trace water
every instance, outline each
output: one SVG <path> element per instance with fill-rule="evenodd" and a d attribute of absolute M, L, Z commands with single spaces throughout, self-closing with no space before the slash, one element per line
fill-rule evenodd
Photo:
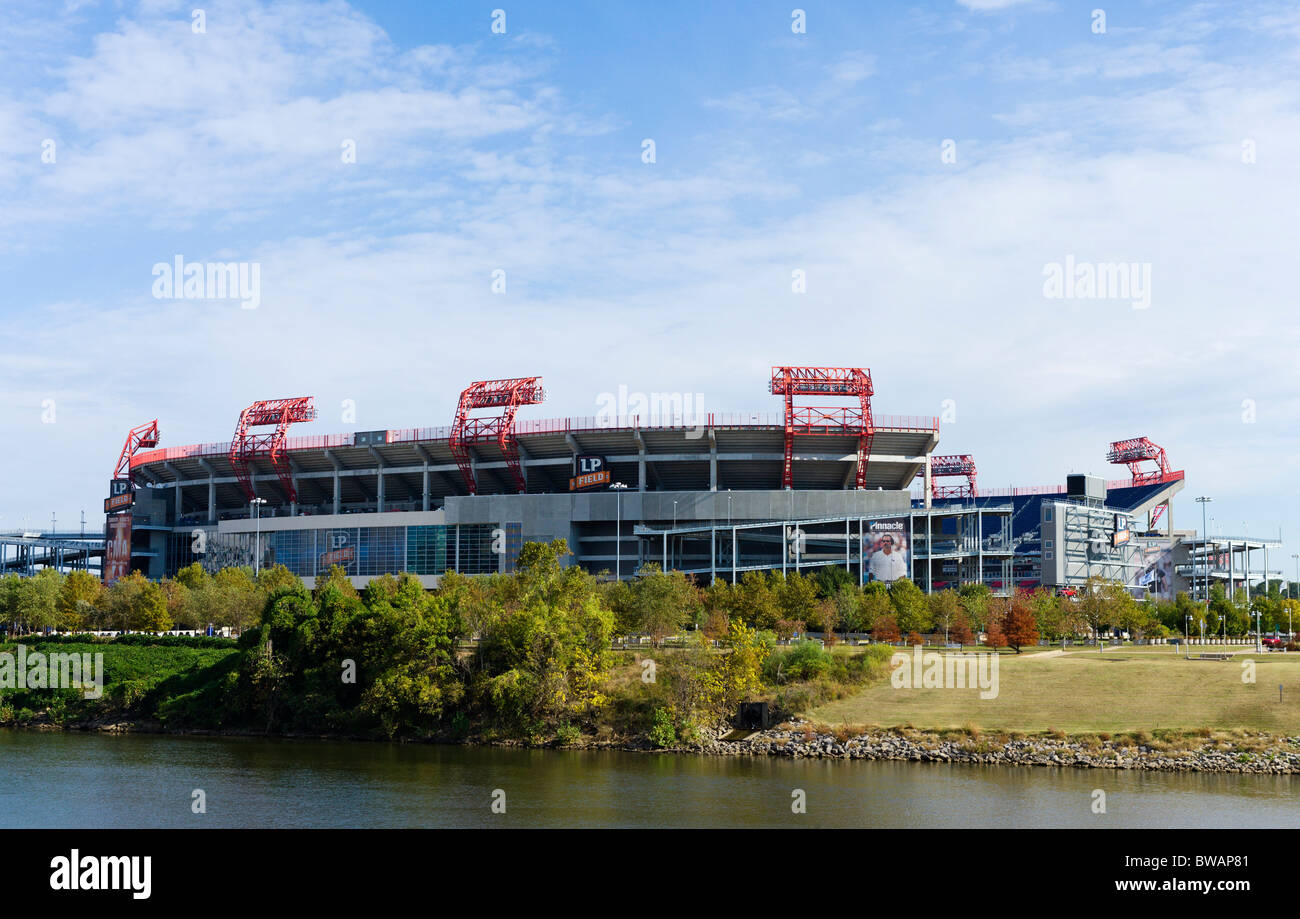
<path fill-rule="evenodd" d="M 0 827 L 132 827 L 667 827 L 1300 827 L 1300 778 L 1239 775 L 1197 775 L 911 763 L 715 757 L 262 739 L 0 731 Z M 192 791 L 206 793 L 207 814 L 191 813 Z M 1106 792 L 1107 814 L 1092 813 L 1093 789 Z M 794 789 L 806 793 L 807 813 L 790 812 Z M 495 789 L 505 791 L 506 814 L 490 811 Z"/>

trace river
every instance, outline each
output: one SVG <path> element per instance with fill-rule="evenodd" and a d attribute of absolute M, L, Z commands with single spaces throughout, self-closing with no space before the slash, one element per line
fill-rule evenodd
<path fill-rule="evenodd" d="M 1250 775 L 1187 774 L 885 762 L 744 758 L 192 736 L 120 735 L 0 730 L 0 825 L 7 828 L 196 827 L 1107 827 L 1300 827 L 1300 778 Z M 196 788 L 205 796 L 206 814 L 191 811 Z M 806 813 L 792 813 L 795 790 L 803 790 Z M 1093 813 L 1096 789 L 1105 792 L 1106 813 Z M 505 813 L 492 813 L 495 791 L 504 792 Z"/>

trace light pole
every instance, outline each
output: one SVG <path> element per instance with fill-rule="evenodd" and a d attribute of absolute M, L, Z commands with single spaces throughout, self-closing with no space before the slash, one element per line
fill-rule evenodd
<path fill-rule="evenodd" d="M 1212 501 L 1211 497 L 1200 496 L 1194 500 L 1202 505 L 1203 515 L 1203 525 L 1202 532 L 1203 536 L 1204 588 L 1204 597 L 1208 609 L 1209 595 L 1209 553 L 1208 532 L 1206 522 L 1206 505 Z"/>
<path fill-rule="evenodd" d="M 621 580 L 621 491 L 629 487 L 624 483 L 620 482 L 616 482 L 610 485 L 611 489 L 616 491 L 616 568 L 615 577 L 616 581 Z"/>
<path fill-rule="evenodd" d="M 677 511 L 678 501 L 674 499 L 673 504 L 673 526 L 675 530 L 677 526 Z"/>
<path fill-rule="evenodd" d="M 257 497 L 250 500 L 250 504 L 253 509 L 255 521 L 255 543 L 254 566 L 254 577 L 256 579 L 260 570 L 260 507 L 267 503 L 265 499 Z"/>

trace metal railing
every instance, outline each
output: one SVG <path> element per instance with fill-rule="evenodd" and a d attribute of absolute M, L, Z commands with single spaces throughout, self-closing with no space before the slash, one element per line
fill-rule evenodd
<path fill-rule="evenodd" d="M 639 428 L 643 429 L 686 430 L 701 428 L 784 428 L 784 415 L 780 413 L 707 413 L 664 417 L 632 415 L 583 417 L 516 421 L 513 430 L 515 435 L 563 434 Z M 163 448 L 138 453 L 130 459 L 132 467 L 173 460 L 229 455 L 230 442 L 207 443 Z M 938 431 L 938 417 L 909 415 L 875 415 L 874 425 L 877 430 Z M 285 439 L 288 451 L 354 446 L 354 433 L 292 437 Z M 387 430 L 387 444 L 444 441 L 450 438 L 451 426 Z"/>

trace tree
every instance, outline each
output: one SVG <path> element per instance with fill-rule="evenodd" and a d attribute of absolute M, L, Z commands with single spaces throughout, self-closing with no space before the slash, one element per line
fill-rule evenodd
<path fill-rule="evenodd" d="M 1109 583 L 1098 575 L 1087 579 L 1079 594 L 1077 608 L 1083 621 L 1092 632 L 1100 644 L 1101 632 L 1103 628 L 1113 624 L 1112 592 L 1107 589 Z"/>
<path fill-rule="evenodd" d="M 988 618 L 988 608 L 992 595 L 991 589 L 987 585 L 980 583 L 963 585 L 958 592 L 961 604 L 973 629 L 983 630 Z"/>
<path fill-rule="evenodd" d="M 860 627 L 865 630 L 874 631 L 881 620 L 888 617 L 896 624 L 896 619 L 893 605 L 890 600 L 887 590 L 878 582 L 871 582 L 864 591 L 860 606 L 859 621 Z"/>
<path fill-rule="evenodd" d="M 949 637 L 950 630 L 956 618 L 962 611 L 960 599 L 957 593 L 951 589 L 946 589 L 938 593 L 930 595 L 928 602 L 931 620 L 936 628 L 943 628 L 946 642 Z"/>
<path fill-rule="evenodd" d="M 748 571 L 743 574 L 738 584 L 732 586 L 735 600 L 732 610 L 732 619 L 739 619 L 754 628 L 774 630 L 777 620 L 781 617 L 782 609 L 778 602 L 777 594 L 767 576 L 757 571 Z"/>
<path fill-rule="evenodd" d="M 929 610 L 925 595 L 910 579 L 900 578 L 889 585 L 889 596 L 897 616 L 897 623 L 900 630 L 906 631 L 925 632 L 930 630 L 932 626 Z"/>
<path fill-rule="evenodd" d="M 1002 627 L 1000 619 L 990 611 L 988 623 L 984 630 L 985 634 L 985 645 L 994 649 L 1005 646 L 1007 643 L 1006 638 L 1002 631 Z"/>
<path fill-rule="evenodd" d="M 855 576 L 846 568 L 837 565 L 831 566 L 827 565 L 818 569 L 813 578 L 816 584 L 818 596 L 824 599 L 830 598 L 846 588 L 856 591 L 857 586 Z"/>
<path fill-rule="evenodd" d="M 707 699 L 717 711 L 734 711 L 739 702 L 746 700 L 750 695 L 762 689 L 761 677 L 763 665 L 771 649 L 765 646 L 757 633 L 740 622 L 735 622 L 724 643 L 726 651 L 714 658 L 703 679 Z"/>
<path fill-rule="evenodd" d="M 680 631 L 689 623 L 695 623 L 702 607 L 699 591 L 688 577 L 680 572 L 663 572 L 657 564 L 651 563 L 643 567 L 631 586 L 631 622 L 642 632 L 651 636 L 657 646 L 664 638 Z"/>
<path fill-rule="evenodd" d="M 956 642 L 963 647 L 968 644 L 973 643 L 974 638 L 964 610 L 957 613 L 951 626 L 950 635 L 950 640 Z"/>
<path fill-rule="evenodd" d="M 1017 589 L 1010 598 L 1007 609 L 1000 624 L 1000 630 L 1006 644 L 1018 654 L 1023 646 L 1036 644 L 1040 637 L 1035 619 L 1031 596 L 1025 591 Z"/>
<path fill-rule="evenodd" d="M 87 571 L 77 570 L 68 574 L 64 580 L 58 602 L 59 625 L 61 629 L 74 632 L 82 630 L 92 623 L 103 603 L 103 586 L 99 579 Z"/>
<path fill-rule="evenodd" d="M 164 632 L 172 629 L 172 621 L 168 613 L 166 594 L 160 585 L 152 582 L 146 582 L 143 588 L 136 596 L 130 616 L 130 629 L 148 632 Z"/>
<path fill-rule="evenodd" d="M 59 602 L 63 588 L 63 576 L 56 569 L 46 568 L 37 572 L 35 576 L 24 579 L 19 590 L 17 600 L 17 618 L 24 622 L 30 630 L 54 629 L 59 623 Z"/>
<path fill-rule="evenodd" d="M 873 639 L 878 642 L 893 644 L 901 640 L 901 633 L 895 616 L 891 613 L 882 616 L 873 623 Z"/>
<path fill-rule="evenodd" d="M 780 611 L 780 617 L 790 621 L 806 621 L 815 614 L 817 595 L 816 583 L 810 578 L 797 571 L 785 577 L 776 579 L 777 604 Z"/>

